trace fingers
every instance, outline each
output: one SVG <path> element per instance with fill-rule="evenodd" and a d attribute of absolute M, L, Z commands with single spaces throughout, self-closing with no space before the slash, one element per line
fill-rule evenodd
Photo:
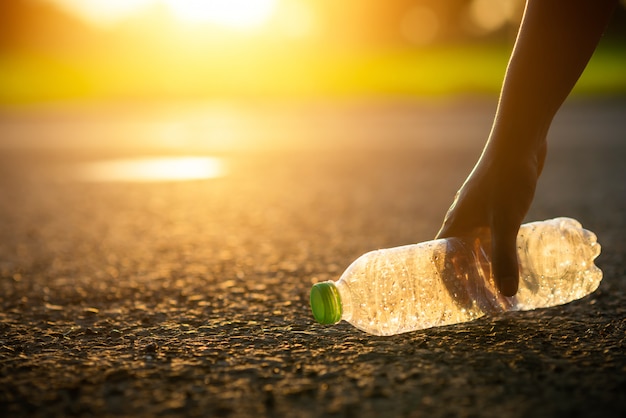
<path fill-rule="evenodd" d="M 498 289 L 504 296 L 510 297 L 515 295 L 518 289 L 519 279 L 519 272 L 516 240 L 519 227 L 519 223 L 511 222 L 507 222 L 496 215 L 491 231 L 492 237 L 492 269 L 495 282 Z"/>
<path fill-rule="evenodd" d="M 481 166 L 473 171 L 455 197 L 454 201 L 447 213 L 436 238 L 460 237 L 477 239 L 490 255 L 495 283 L 500 293 L 508 297 L 516 295 L 519 284 L 519 271 L 516 240 L 519 228 L 532 202 L 537 179 L 545 158 L 546 149 L 545 144 L 538 151 L 538 155 L 531 159 L 486 166 L 491 170 L 487 176 Z"/>
<path fill-rule="evenodd" d="M 442 225 L 435 238 L 436 239 L 452 237 L 457 235 L 459 227 L 458 214 L 460 211 L 458 207 L 459 203 L 459 196 L 460 192 L 457 192 L 454 200 L 451 206 L 448 210 L 445 217 Z"/>
<path fill-rule="evenodd" d="M 470 194 L 466 189 L 473 189 L 473 183 L 470 176 L 456 195 L 453 202 L 446 214 L 442 226 L 436 235 L 436 239 L 452 237 L 459 237 L 471 235 L 476 232 L 477 227 L 487 226 L 488 223 L 485 217 L 481 222 L 481 217 L 484 217 L 485 212 L 482 205 L 476 204 L 477 201 L 485 201 L 480 198 L 483 194 L 480 189 L 472 191 Z"/>
<path fill-rule="evenodd" d="M 521 224 L 532 202 L 538 177 L 538 170 L 542 164 L 545 157 L 545 146 L 539 150 L 538 160 L 522 162 L 522 164 L 508 164 L 507 169 L 498 171 L 505 174 L 496 179 L 492 191 L 490 203 L 491 213 L 492 269 L 496 285 L 502 295 L 510 297 L 516 294 L 519 284 L 519 269 L 517 253 L 517 236 Z"/>
<path fill-rule="evenodd" d="M 510 297 L 515 295 L 518 289 L 519 277 L 519 272 L 516 241 L 521 219 L 511 220 L 503 210 L 496 212 L 490 228 L 491 234 L 489 244 L 489 227 L 482 227 L 478 225 L 468 225 L 458 221 L 459 218 L 451 214 L 447 216 L 441 228 L 437 234 L 436 238 L 477 236 L 482 241 L 481 245 L 491 245 L 492 270 L 497 289 L 505 296 Z"/>

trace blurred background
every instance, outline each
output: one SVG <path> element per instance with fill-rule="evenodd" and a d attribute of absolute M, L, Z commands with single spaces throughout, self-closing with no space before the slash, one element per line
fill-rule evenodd
<path fill-rule="evenodd" d="M 339 2 L 326 0 L 13 0 L 0 2 L 0 146 L 4 148 L 89 147 L 146 148 L 170 152 L 318 146 L 336 144 L 338 140 L 362 144 L 368 141 L 416 141 L 415 127 L 430 124 L 434 130 L 451 121 L 477 126 L 476 141 L 483 142 L 524 5 L 524 0 L 343 0 Z M 626 93 L 626 8 L 618 7 L 606 36 L 572 95 L 579 97 L 621 96 Z M 429 112 L 442 103 L 469 99 L 486 105 L 479 117 L 471 105 L 450 114 Z"/>
<path fill-rule="evenodd" d="M 390 0 L 383 2 L 371 0 L 167 0 L 12 0 L 0 2 L 0 105 L 10 106 L 73 101 L 124 101 L 310 98 L 470 95 L 496 94 L 523 9 L 523 0 Z M 602 45 L 577 88 L 578 94 L 621 94 L 626 92 L 625 62 L 626 20 L 624 8 L 620 7 Z"/>

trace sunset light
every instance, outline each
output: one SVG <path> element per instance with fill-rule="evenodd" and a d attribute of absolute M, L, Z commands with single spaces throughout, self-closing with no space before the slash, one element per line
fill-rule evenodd
<path fill-rule="evenodd" d="M 0 104 L 52 103 L 70 101 L 170 102 L 192 100 L 309 99 L 349 97 L 498 93 L 518 23 L 524 8 L 524 0 L 396 0 L 388 1 L 338 0 L 0 0 L 0 14 L 8 24 L 0 25 Z M 577 88 L 592 92 L 612 92 L 626 90 L 623 73 L 625 57 L 622 46 L 613 48 L 610 42 L 599 49 Z"/>
<path fill-rule="evenodd" d="M 62 8 L 79 17 L 89 23 L 103 27 L 109 26 L 118 23 L 118 22 L 138 13 L 149 5 L 158 0 L 47 0 L 57 4 Z"/>
<path fill-rule="evenodd" d="M 252 28 L 257 27 L 268 21 L 272 15 L 276 7 L 277 0 L 215 0 L 211 1 L 201 0 L 164 0 L 178 19 L 188 22 L 205 23 L 212 23 L 221 26 L 240 29 Z"/>
<path fill-rule="evenodd" d="M 239 29 L 249 29 L 259 27 L 268 21 L 275 12 L 278 0 L 48 0 L 57 4 L 86 21 L 97 26 L 109 26 L 139 14 L 152 7 L 165 6 L 177 20 L 183 23 L 206 23 L 228 28 Z"/>

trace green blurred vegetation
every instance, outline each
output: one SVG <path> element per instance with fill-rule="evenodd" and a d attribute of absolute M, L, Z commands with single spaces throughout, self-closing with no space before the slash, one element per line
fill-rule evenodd
<path fill-rule="evenodd" d="M 330 53 L 324 56 L 307 54 L 246 59 L 168 63 L 156 61 L 150 63 L 91 60 L 83 60 L 33 53 L 4 54 L 0 59 L 0 104 L 24 104 L 46 101 L 87 100 L 141 100 L 220 97 L 306 98 L 354 96 L 414 96 L 498 94 L 511 46 L 472 45 L 409 50 L 358 51 L 352 54 Z M 626 56 L 623 45 L 608 44 L 598 49 L 587 69 L 577 85 L 573 94 L 582 95 L 611 95 L 626 94 Z M 160 71 L 150 71 L 151 66 L 157 67 Z"/>

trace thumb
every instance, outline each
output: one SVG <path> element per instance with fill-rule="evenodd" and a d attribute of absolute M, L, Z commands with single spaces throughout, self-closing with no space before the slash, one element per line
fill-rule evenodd
<path fill-rule="evenodd" d="M 492 239 L 492 270 L 496 285 L 499 291 L 505 296 L 509 297 L 515 295 L 518 289 L 519 277 L 519 272 L 516 241 L 519 225 L 508 223 L 494 222 L 491 229 Z"/>

